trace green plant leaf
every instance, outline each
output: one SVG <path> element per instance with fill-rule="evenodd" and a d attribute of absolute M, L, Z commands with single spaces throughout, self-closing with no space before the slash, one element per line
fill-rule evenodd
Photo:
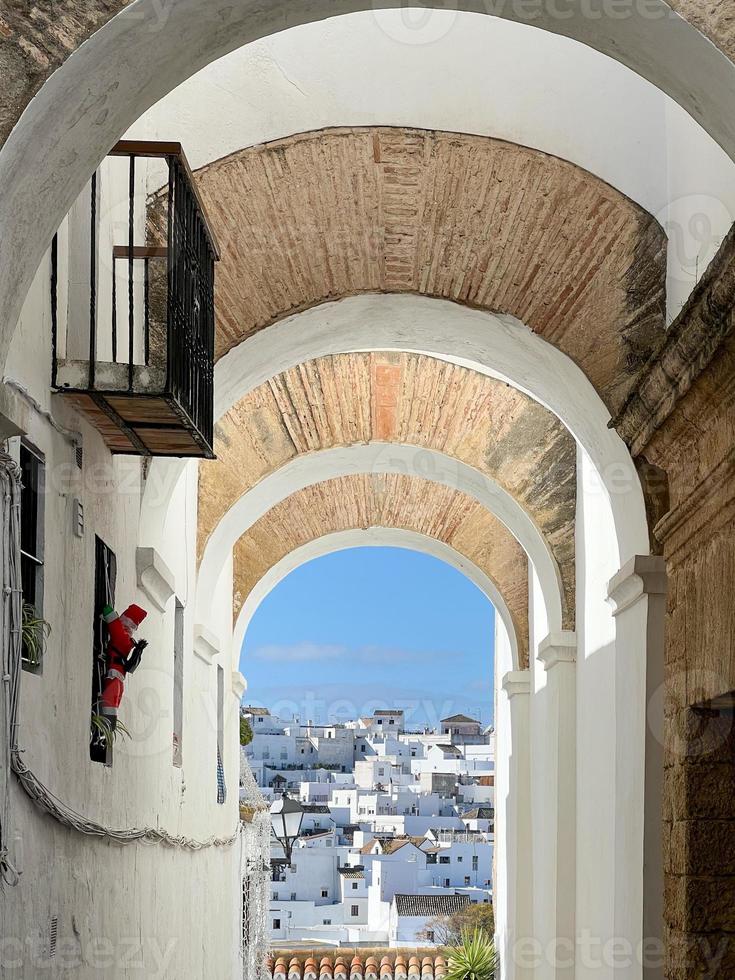
<path fill-rule="evenodd" d="M 91 717 L 91 725 L 93 732 L 98 734 L 102 738 L 110 745 L 114 744 L 118 738 L 131 738 L 132 736 L 128 728 L 119 719 L 115 728 L 113 729 L 108 719 L 104 716 L 94 712 Z"/>
<path fill-rule="evenodd" d="M 33 666 L 39 666 L 42 660 L 45 649 L 47 639 L 51 632 L 51 625 L 39 615 L 32 603 L 23 603 L 22 612 L 21 635 L 24 659 Z"/>
<path fill-rule="evenodd" d="M 460 943 L 450 948 L 448 969 L 445 980 L 495 980 L 498 962 L 494 942 L 478 928 L 474 932 L 464 931 Z"/>

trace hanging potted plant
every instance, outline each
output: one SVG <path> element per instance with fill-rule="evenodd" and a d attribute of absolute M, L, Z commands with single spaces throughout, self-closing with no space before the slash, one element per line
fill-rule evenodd
<path fill-rule="evenodd" d="M 39 667 L 42 661 L 48 637 L 51 632 L 51 626 L 46 620 L 38 616 L 34 605 L 26 602 L 22 607 L 21 635 L 23 656 L 24 661 L 32 667 Z"/>
<path fill-rule="evenodd" d="M 91 717 L 92 738 L 100 741 L 109 746 L 114 744 L 119 736 L 124 739 L 132 737 L 128 728 L 118 719 L 115 728 L 111 726 L 108 718 L 101 714 L 97 713 L 93 713 Z"/>

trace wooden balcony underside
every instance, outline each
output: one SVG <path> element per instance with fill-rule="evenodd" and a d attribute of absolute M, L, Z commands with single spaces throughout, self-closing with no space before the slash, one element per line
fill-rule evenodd
<path fill-rule="evenodd" d="M 212 452 L 173 397 L 165 394 L 147 396 L 133 393 L 63 391 L 59 394 L 71 403 L 101 434 L 108 448 L 113 454 L 212 458 Z"/>

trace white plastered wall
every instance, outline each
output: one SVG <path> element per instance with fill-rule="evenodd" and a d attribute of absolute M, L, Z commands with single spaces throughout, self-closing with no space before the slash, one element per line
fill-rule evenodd
<path fill-rule="evenodd" d="M 150 826 L 198 840 L 230 836 L 236 829 L 239 769 L 236 714 L 239 698 L 227 686 L 228 727 L 225 761 L 229 794 L 226 805 L 217 805 L 213 670 L 193 653 L 197 491 L 196 466 L 186 469 L 168 500 L 155 569 L 150 563 L 139 580 L 138 525 L 144 482 L 142 461 L 110 455 L 98 433 L 51 392 L 49 260 L 41 267 L 26 302 L 5 371 L 60 423 L 80 433 L 84 451 L 82 470 L 76 466 L 74 445 L 20 395 L 20 420 L 29 440 L 45 455 L 46 492 L 43 499 L 45 523 L 44 614 L 52 628 L 41 674 L 22 673 L 19 738 L 24 760 L 52 792 L 74 809 L 113 830 Z M 53 966 L 56 971 L 84 980 L 185 976 L 231 976 L 239 942 L 229 910 L 238 902 L 238 848 L 194 851 L 142 844 L 114 845 L 66 829 L 40 813 L 11 778 L 11 858 L 23 872 L 19 887 L 6 890 L 0 903 L 0 964 L 3 977 L 36 980 Z M 118 740 L 111 769 L 89 760 L 89 741 L 95 554 L 96 534 L 115 552 L 117 563 L 116 605 L 121 609 L 134 600 L 149 611 L 140 631 L 150 644 L 138 671 L 128 679 L 120 716 L 133 737 Z M 172 765 L 174 594 L 184 605 L 183 768 Z M 46 956 L 53 916 L 57 919 L 58 950 L 53 961 Z M 82 536 L 75 535 L 74 500 L 84 505 Z M 220 905 L 212 910 L 205 881 L 216 880 Z"/>
<path fill-rule="evenodd" d="M 495 669 L 494 686 L 495 708 L 495 834 L 493 894 L 497 947 L 506 964 L 510 961 L 511 936 L 514 926 L 509 911 L 510 903 L 515 887 L 515 864 L 517 849 L 516 831 L 512 816 L 510 774 L 509 765 L 513 747 L 508 697 L 502 689 L 502 678 L 515 668 L 507 632 L 500 618 L 495 619 Z"/>
<path fill-rule="evenodd" d="M 602 946 L 615 937 L 616 907 L 621 897 L 616 894 L 616 864 L 625 857 L 616 853 L 616 755 L 615 750 L 617 725 L 625 724 L 625 717 L 616 717 L 615 679 L 616 661 L 614 618 L 607 602 L 607 584 L 619 567 L 615 534 L 605 493 L 588 455 L 581 448 L 578 453 L 578 500 L 576 546 L 577 576 L 577 624 L 578 646 L 576 678 L 577 692 L 577 866 L 576 923 L 577 934 L 589 936 L 594 948 L 577 950 L 576 980 L 607 980 L 615 975 L 609 963 L 603 963 Z M 628 881 L 642 878 L 642 868 L 628 865 L 625 870 Z M 633 754 L 629 761 L 631 773 L 642 763 L 644 747 L 641 743 L 639 759 Z M 636 804 L 640 803 L 642 823 L 643 801 L 631 800 L 630 821 L 638 820 Z M 645 688 L 638 695 L 645 698 Z"/>

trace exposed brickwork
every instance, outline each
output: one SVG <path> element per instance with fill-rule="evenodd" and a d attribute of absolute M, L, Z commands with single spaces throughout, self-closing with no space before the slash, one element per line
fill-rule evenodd
<path fill-rule="evenodd" d="M 637 370 L 648 360 L 664 321 L 665 240 L 662 229 L 647 214 L 607 184 L 578 167 L 544 153 L 487 138 L 398 128 L 365 128 L 315 132 L 240 151 L 197 172 L 196 176 L 223 250 L 217 281 L 218 352 L 219 356 L 257 330 L 285 316 L 318 303 L 361 292 L 416 292 L 516 316 L 578 363 L 613 410 L 620 408 Z"/>
<path fill-rule="evenodd" d="M 671 0 L 667 0 L 670 7 L 712 41 L 731 60 L 735 61 L 735 8 L 730 0 Z"/>
<path fill-rule="evenodd" d="M 200 465 L 199 543 L 200 555 L 209 535 L 232 504 L 258 481 L 297 455 L 341 445 L 354 445 L 380 440 L 436 449 L 467 463 L 493 478 L 526 509 L 545 537 L 561 568 L 567 602 L 565 626 L 573 629 L 574 591 L 574 527 L 576 500 L 576 448 L 573 438 L 554 416 L 518 390 L 486 376 L 421 355 L 399 353 L 345 354 L 308 362 L 277 376 L 241 400 L 217 425 L 215 450 L 219 459 Z M 415 474 L 431 478 L 431 462 L 417 452 Z"/>
<path fill-rule="evenodd" d="M 0 136 L 0 146 L 4 142 L 28 103 L 51 73 L 62 64 L 71 53 L 96 30 L 128 4 L 131 0 L 43 0 L 37 3 L 26 0 L 11 0 L 0 7 Z"/>
<path fill-rule="evenodd" d="M 305 488 L 274 507 L 238 540 L 234 549 L 234 612 L 236 616 L 250 591 L 269 569 L 293 550 L 328 533 L 358 528 L 381 527 L 412 530 L 444 542 L 478 566 L 497 585 L 507 604 L 514 622 L 522 663 L 527 666 L 528 648 L 528 567 L 525 553 L 503 525 L 477 502 L 463 494 L 427 480 L 411 476 L 360 474 L 330 480 Z"/>

